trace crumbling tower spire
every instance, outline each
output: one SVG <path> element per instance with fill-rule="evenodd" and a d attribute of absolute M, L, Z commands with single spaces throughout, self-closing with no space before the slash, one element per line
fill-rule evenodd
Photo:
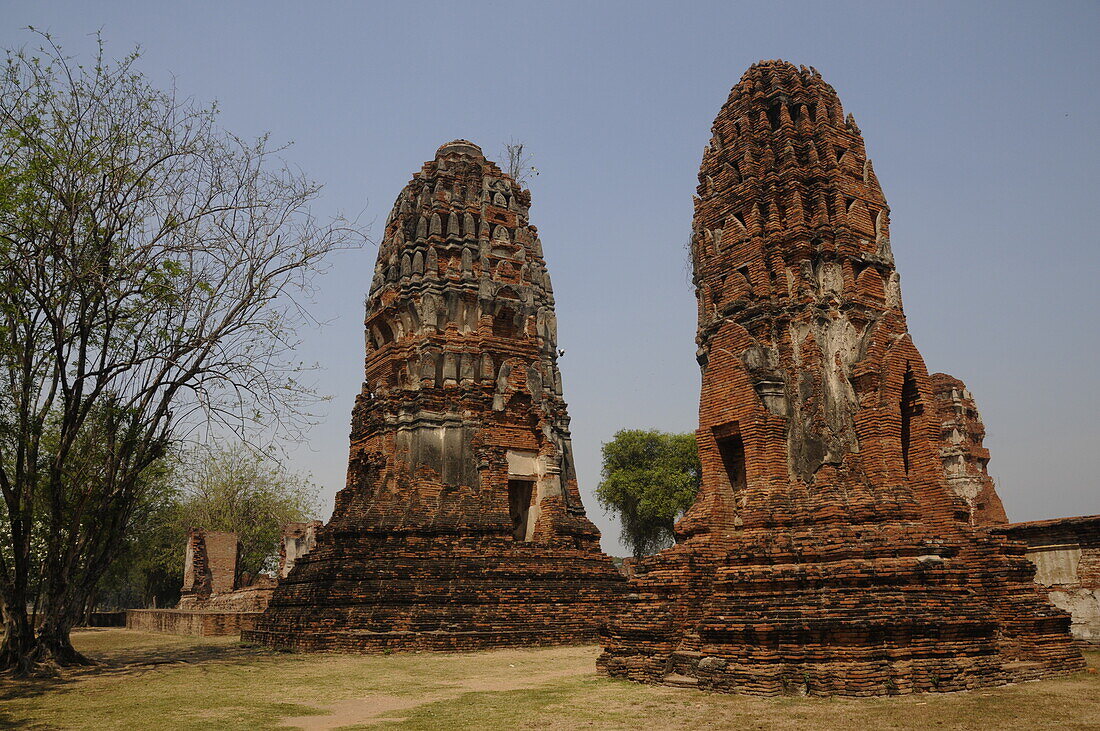
<path fill-rule="evenodd" d="M 936 373 L 931 375 L 937 421 L 940 429 L 940 457 L 948 485 L 967 507 L 971 524 L 977 526 L 994 526 L 1008 524 L 1006 513 L 987 468 L 990 457 L 989 450 L 983 446 L 985 428 L 973 396 L 962 381 L 944 373 Z"/>
<path fill-rule="evenodd" d="M 1022 549 L 971 528 L 969 510 L 948 487 L 942 470 L 931 380 L 907 330 L 889 238 L 889 211 L 853 116 L 845 115 L 837 95 L 816 71 L 772 60 L 750 67 L 719 112 L 700 169 L 691 246 L 698 307 L 697 355 L 703 374 L 697 439 L 703 471 L 699 499 L 677 526 L 682 542 L 642 564 L 632 586 L 633 605 L 610 624 L 599 666 L 615 676 L 732 691 L 862 695 L 963 689 L 1077 669 L 1083 664 L 1066 631 L 1069 619 L 1036 594 Z"/>
<path fill-rule="evenodd" d="M 469 141 L 457 140 L 443 145 L 401 193 L 388 220 L 367 301 L 365 381 L 353 411 L 347 487 L 338 494 L 331 522 L 317 531 L 316 547 L 298 561 L 280 584 L 252 639 L 291 648 L 374 650 L 389 648 L 451 649 L 584 641 L 613 610 L 624 585 L 621 575 L 599 548 L 599 532 L 585 516 L 577 484 L 557 353 L 554 299 L 537 229 L 527 219 L 531 196 Z"/>

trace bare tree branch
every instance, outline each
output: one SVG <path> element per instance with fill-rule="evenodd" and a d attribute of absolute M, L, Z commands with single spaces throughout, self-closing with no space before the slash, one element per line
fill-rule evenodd
<path fill-rule="evenodd" d="M 355 244 L 363 235 L 344 219 L 321 223 L 309 209 L 321 187 L 286 164 L 266 136 L 250 142 L 217 126 L 217 110 L 154 88 L 136 69 L 136 51 L 111 64 L 104 56 L 102 41 L 93 63 L 78 65 L 46 34 L 41 49 L 8 52 L 0 83 L 0 495 L 0 600 L 6 633 L 0 649 L 0 666 L 23 667 L 48 654 L 62 663 L 81 660 L 68 643 L 68 630 L 91 589 L 110 563 L 145 489 L 144 473 L 181 437 L 212 425 L 244 439 L 256 436 L 294 438 L 310 421 L 309 408 L 319 396 L 302 383 L 303 365 L 293 357 L 297 329 L 312 323 L 304 309 L 329 253 Z M 37 638 L 31 637 L 26 605 L 41 606 L 44 621 Z"/>

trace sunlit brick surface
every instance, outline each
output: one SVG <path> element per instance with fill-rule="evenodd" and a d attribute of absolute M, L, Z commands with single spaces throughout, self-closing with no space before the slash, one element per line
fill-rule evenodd
<path fill-rule="evenodd" d="M 527 219 L 531 196 L 468 141 L 446 143 L 402 191 L 387 222 L 366 306 L 366 379 L 353 411 L 348 484 L 338 495 L 332 520 L 316 532 L 316 547 L 298 559 L 277 590 L 257 629 L 244 637 L 280 647 L 373 651 L 392 648 L 452 649 L 592 641 L 625 589 L 625 581 L 599 547 L 599 532 L 585 515 L 578 489 L 559 369 L 553 294 L 537 230 Z"/>
<path fill-rule="evenodd" d="M 613 620 L 604 636 L 600 669 L 618 677 L 725 691 L 857 695 L 960 690 L 1080 669 L 1084 665 L 1068 634 L 1069 617 L 1036 591 L 1023 545 L 971 528 L 969 507 L 946 485 L 932 381 L 908 334 L 890 242 L 888 208 L 853 117 L 845 115 L 836 94 L 816 71 L 780 62 L 761 62 L 744 75 L 717 116 L 700 170 L 692 244 L 698 311 L 698 356 L 703 373 L 698 440 L 704 476 L 698 500 L 676 527 L 683 542 L 639 565 L 629 608 Z"/>

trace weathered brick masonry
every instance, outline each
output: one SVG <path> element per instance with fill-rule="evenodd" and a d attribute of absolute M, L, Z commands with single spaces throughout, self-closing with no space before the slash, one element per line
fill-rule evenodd
<path fill-rule="evenodd" d="M 599 532 L 584 514 L 575 474 L 557 355 L 554 299 L 536 228 L 527 222 L 530 195 L 468 141 L 446 143 L 401 192 L 387 223 L 366 305 L 366 379 L 353 411 L 348 484 L 338 495 L 332 520 L 316 532 L 316 546 L 282 579 L 258 628 L 244 637 L 280 647 L 371 651 L 389 648 L 455 649 L 591 641 L 625 589 L 625 581 L 599 547 Z"/>
<path fill-rule="evenodd" d="M 987 469 L 990 456 L 983 444 L 985 428 L 973 396 L 962 381 L 946 374 L 937 373 L 931 375 L 933 414 L 938 423 L 940 442 L 939 454 L 949 487 L 966 505 L 971 525 L 979 526 L 1000 525 L 1008 522 L 1004 508 Z"/>
<path fill-rule="evenodd" d="M 297 559 L 312 549 L 316 543 L 316 531 L 324 524 L 320 521 L 315 520 L 307 522 L 295 522 L 284 525 L 280 542 L 278 578 L 283 578 L 287 576 Z"/>
<path fill-rule="evenodd" d="M 677 527 L 682 543 L 641 563 L 629 608 L 609 624 L 598 666 L 611 675 L 725 691 L 861 695 L 958 690 L 1076 670 L 1084 665 L 1068 634 L 1069 616 L 1050 605 L 1035 587 L 1024 546 L 970 527 L 970 509 L 949 487 L 943 470 L 933 384 L 907 330 L 889 238 L 888 209 L 856 124 L 818 72 L 778 61 L 754 65 L 734 88 L 717 118 L 700 170 L 692 245 L 698 312 L 698 357 L 703 372 L 698 439 L 703 475 L 699 498 Z"/>
<path fill-rule="evenodd" d="M 192 527 L 188 533 L 188 540 L 185 551 L 184 578 L 177 614 L 189 611 L 229 613 L 238 612 L 255 613 L 265 609 L 275 585 L 274 578 L 263 574 L 253 577 L 241 573 L 238 566 L 240 546 L 237 534 L 228 532 L 218 532 Z"/>
<path fill-rule="evenodd" d="M 181 592 L 181 608 L 186 608 L 193 602 L 208 599 L 211 595 L 233 591 L 238 585 L 238 572 L 239 542 L 236 533 L 208 531 L 200 528 L 191 528 L 188 532 L 184 561 L 184 582 Z"/>
<path fill-rule="evenodd" d="M 1071 630 L 1074 637 L 1083 644 L 1100 645 L 1100 515 L 1016 523 L 994 527 L 994 531 L 1028 544 L 1027 557 L 1037 566 L 1035 581 L 1045 590 L 1052 603 L 1070 613 L 1072 620 Z"/>
<path fill-rule="evenodd" d="M 256 620 L 268 605 L 276 584 L 275 577 L 261 573 L 254 577 L 239 571 L 240 541 L 235 533 L 210 531 L 192 527 L 188 533 L 184 562 L 184 581 L 180 601 L 176 609 L 130 609 L 125 611 L 121 624 L 135 630 L 204 636 L 235 634 L 254 627 Z M 280 550 L 279 576 L 285 576 L 289 566 L 312 548 L 319 521 L 289 523 L 284 526 Z"/>
<path fill-rule="evenodd" d="M 243 630 L 251 629 L 261 615 L 260 611 L 176 610 L 169 609 L 131 609 L 126 611 L 125 628 L 138 631 L 197 636 L 218 636 L 239 635 Z"/>

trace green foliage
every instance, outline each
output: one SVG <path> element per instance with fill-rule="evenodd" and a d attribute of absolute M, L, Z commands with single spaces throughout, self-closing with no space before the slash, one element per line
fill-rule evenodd
<path fill-rule="evenodd" d="M 178 601 L 183 580 L 183 548 L 186 536 L 180 509 L 180 491 L 178 483 L 179 462 L 174 455 L 157 462 L 150 471 L 147 488 L 143 493 L 132 524 L 121 538 L 122 544 L 118 557 L 110 566 L 100 581 L 92 598 L 92 604 L 99 609 L 113 609 L 175 606 Z"/>
<path fill-rule="evenodd" d="M 315 324 L 305 310 L 314 291 L 313 276 L 324 270 L 326 256 L 362 238 L 345 220 L 319 221 L 310 209 L 321 187 L 287 163 L 265 134 L 252 141 L 222 129 L 216 108 L 153 86 L 138 69 L 136 52 L 111 62 L 100 42 L 93 60 L 79 64 L 42 32 L 38 49 L 8 51 L 0 63 L 0 499 L 0 621 L 0 666 L 24 672 L 46 654 L 63 663 L 80 662 L 68 641 L 68 631 L 117 557 L 147 525 L 140 525 L 143 506 L 157 505 L 157 463 L 175 445 L 202 431 L 216 430 L 254 441 L 299 438 L 319 397 L 300 376 L 310 368 L 294 355 L 296 327 Z"/>
<path fill-rule="evenodd" d="M 178 600 L 183 578 L 184 549 L 189 527 L 236 533 L 242 542 L 240 570 L 251 575 L 275 569 L 282 527 L 285 523 L 308 520 L 316 516 L 317 488 L 308 478 L 286 471 L 277 461 L 240 443 L 220 448 L 197 447 L 182 454 L 173 454 L 157 463 L 133 525 L 127 533 L 119 556 L 101 580 L 94 597 L 97 608 L 172 607 Z"/>
<path fill-rule="evenodd" d="M 236 533 L 242 545 L 239 569 L 254 576 L 261 571 L 274 571 L 277 567 L 277 551 L 282 529 L 285 523 L 308 520 L 316 516 L 318 491 L 308 477 L 289 472 L 278 461 L 243 444 L 220 448 L 200 448 L 184 455 L 178 475 L 179 504 L 178 515 L 179 535 L 183 535 L 189 526 Z M 182 564 L 182 540 L 177 547 L 176 563 Z"/>
<path fill-rule="evenodd" d="M 648 555 L 673 545 L 675 541 L 674 522 L 693 504 L 700 482 L 701 469 L 694 434 L 673 434 L 652 430 L 620 430 L 602 449 L 603 460 L 602 479 L 596 490 L 597 498 L 604 509 L 618 516 L 622 524 L 621 538 L 632 550 L 636 558 Z"/>

